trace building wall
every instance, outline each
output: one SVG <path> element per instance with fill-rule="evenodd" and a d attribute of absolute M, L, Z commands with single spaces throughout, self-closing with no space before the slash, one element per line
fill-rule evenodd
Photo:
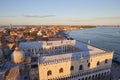
<path fill-rule="evenodd" d="M 2 50 L 0 48 L 0 64 L 4 62 L 4 56 Z"/>
<path fill-rule="evenodd" d="M 38 80 L 39 79 L 38 74 L 38 68 L 34 68 L 36 69 L 30 69 L 29 74 L 29 76 L 30 80 Z"/>
<path fill-rule="evenodd" d="M 82 74 L 88 72 L 88 73 L 91 72 L 99 71 L 100 70 L 101 72 L 102 68 L 104 72 L 105 68 L 107 71 L 107 68 L 110 72 L 111 63 L 112 63 L 113 52 L 107 52 L 109 53 L 99 54 L 89 57 L 85 58 L 81 58 L 76 60 L 69 61 L 71 60 L 58 62 L 53 63 L 41 64 L 39 64 L 39 79 L 41 80 L 54 79 L 52 78 L 57 79 L 66 77 L 76 74 L 80 74 L 80 73 Z M 47 73 L 50 69 L 52 72 L 52 74 L 48 76 Z M 79 70 L 79 66 L 82 65 L 83 65 L 83 69 L 81 70 Z M 62 68 L 63 68 L 63 72 L 61 73 L 59 73 L 59 69 Z M 74 70 L 71 71 L 70 68 L 72 66 L 74 66 Z M 88 67 L 88 63 L 90 63 L 90 67 Z M 105 63 L 105 61 L 107 58 L 107 63 Z M 97 66 L 98 61 L 99 61 L 99 65 Z M 83 75 L 82 75 L 80 76 L 85 76 Z"/>
<path fill-rule="evenodd" d="M 26 56 L 34 56 L 32 55 L 36 56 L 37 54 L 35 53 L 44 53 L 42 54 L 47 53 L 44 51 L 50 51 L 48 52 L 56 50 L 55 48 L 60 48 L 58 47 L 62 48 L 59 50 L 63 50 L 67 49 L 68 44 L 69 45 L 74 46 L 76 41 L 74 40 L 62 40 L 60 41 L 50 41 L 46 42 L 48 41 L 44 41 L 42 42 L 43 41 L 39 42 L 32 42 L 28 43 L 30 42 L 26 43 L 20 43 L 19 48 L 20 46 L 20 49 L 24 51 L 26 54 Z"/>
<path fill-rule="evenodd" d="M 20 80 L 20 76 L 19 67 L 17 66 L 10 69 L 10 70 L 5 73 L 5 77 L 4 80 Z"/>
<path fill-rule="evenodd" d="M 65 78 L 55 78 L 54 80 L 110 80 L 110 69 L 105 69 L 107 70 L 103 70 L 91 73 L 85 73 L 84 75 L 78 74 L 73 75 L 64 77 Z M 47 79 L 49 80 L 53 80 L 54 79 Z"/>

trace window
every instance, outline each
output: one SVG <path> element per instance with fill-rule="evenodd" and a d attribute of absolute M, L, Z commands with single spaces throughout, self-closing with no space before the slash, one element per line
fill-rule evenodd
<path fill-rule="evenodd" d="M 47 73 L 48 76 L 52 75 L 52 71 L 50 69 Z"/>
<path fill-rule="evenodd" d="M 87 64 L 89 61 L 90 60 L 87 60 Z"/>
<path fill-rule="evenodd" d="M 89 76 L 89 80 L 91 80 L 91 76 Z"/>
<path fill-rule="evenodd" d="M 106 72 L 103 74 L 106 75 Z"/>
<path fill-rule="evenodd" d="M 30 49 L 28 49 L 28 52 L 30 52 Z"/>
<path fill-rule="evenodd" d="M 87 77 L 84 79 L 87 80 Z"/>
<path fill-rule="evenodd" d="M 38 58 L 36 57 L 32 57 L 31 60 L 31 62 L 37 62 L 38 60 Z"/>
<path fill-rule="evenodd" d="M 26 77 L 25 75 L 24 79 L 28 79 L 27 75 Z"/>
<path fill-rule="evenodd" d="M 55 51 L 57 48 L 58 47 L 55 47 Z"/>
<path fill-rule="evenodd" d="M 97 78 L 97 74 L 96 73 L 95 78 Z"/>
<path fill-rule="evenodd" d="M 99 72 L 98 77 L 100 77 L 100 73 Z"/>
<path fill-rule="evenodd" d="M 79 70 L 82 70 L 83 69 L 83 65 L 80 65 L 79 68 Z"/>
<path fill-rule="evenodd" d="M 38 68 L 38 65 L 36 64 L 32 65 L 31 64 L 31 68 Z"/>
<path fill-rule="evenodd" d="M 41 48 L 39 48 L 39 51 L 41 51 Z"/>
<path fill-rule="evenodd" d="M 100 63 L 98 60 L 97 65 L 97 66 L 101 64 Z"/>
<path fill-rule="evenodd" d="M 84 80 L 84 78 L 81 79 Z"/>
<path fill-rule="evenodd" d="M 103 76 L 103 73 L 100 75 Z"/>
<path fill-rule="evenodd" d="M 105 63 L 108 63 L 108 59 L 105 59 Z"/>
<path fill-rule="evenodd" d="M 59 73 L 62 73 L 63 72 L 63 68 L 60 68 L 59 71 Z"/>
<path fill-rule="evenodd" d="M 94 75 L 93 74 L 92 79 L 94 79 Z"/>
<path fill-rule="evenodd" d="M 88 63 L 88 67 L 90 67 L 90 63 Z"/>
<path fill-rule="evenodd" d="M 109 71 L 106 73 L 109 74 Z"/>
<path fill-rule="evenodd" d="M 35 50 L 31 49 L 32 52 Z"/>
<path fill-rule="evenodd" d="M 71 71 L 74 70 L 74 66 L 71 66 L 70 69 Z"/>

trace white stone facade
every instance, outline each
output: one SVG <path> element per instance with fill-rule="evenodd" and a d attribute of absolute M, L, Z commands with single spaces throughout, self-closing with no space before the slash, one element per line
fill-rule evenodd
<path fill-rule="evenodd" d="M 107 51 L 85 44 L 74 40 L 64 40 L 62 41 L 47 41 L 36 42 L 20 43 L 19 47 L 24 51 L 26 56 L 37 57 L 38 57 L 38 64 L 39 76 L 39 80 L 97 80 L 95 79 L 107 75 L 105 76 L 110 75 L 110 71 L 112 62 L 113 54 L 115 52 Z M 39 53 L 39 57 L 38 55 Z M 32 65 L 32 62 L 31 63 Z"/>
<path fill-rule="evenodd" d="M 39 67 L 39 73 L 43 73 L 39 75 L 40 80 L 52 80 L 56 79 L 55 80 L 63 78 L 67 78 L 69 80 L 69 79 L 72 80 L 76 80 L 80 79 L 94 75 L 98 74 L 97 75 L 97 76 L 100 75 L 100 76 L 106 74 L 110 74 L 110 70 L 112 61 L 113 52 L 109 52 L 104 54 L 99 55 L 95 55 L 90 57 L 83 58 L 73 59 L 75 58 L 68 59 L 56 60 L 53 62 L 48 60 L 48 63 L 47 61 L 43 63 L 40 62 Z M 60 68 L 63 68 L 63 72 L 61 73 L 59 72 Z M 48 72 L 51 71 L 51 75 L 48 75 Z M 73 68 L 71 71 L 71 67 L 73 66 Z M 83 65 L 82 66 L 82 67 L 79 66 Z M 52 56 L 55 57 L 57 56 Z M 41 62 L 41 59 L 40 60 Z"/>

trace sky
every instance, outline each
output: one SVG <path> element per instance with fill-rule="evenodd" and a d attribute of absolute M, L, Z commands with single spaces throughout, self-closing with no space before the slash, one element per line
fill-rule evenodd
<path fill-rule="evenodd" d="M 0 25 L 7 25 L 11 24 L 16 25 L 120 25 L 120 0 L 0 0 Z"/>

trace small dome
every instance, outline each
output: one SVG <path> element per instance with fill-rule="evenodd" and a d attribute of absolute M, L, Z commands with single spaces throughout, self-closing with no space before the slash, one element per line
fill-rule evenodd
<path fill-rule="evenodd" d="M 14 62 L 16 64 L 22 63 L 24 61 L 25 57 L 25 55 L 23 51 L 22 51 L 17 47 L 16 47 L 14 52 L 13 52 L 11 56 L 12 62 Z"/>

